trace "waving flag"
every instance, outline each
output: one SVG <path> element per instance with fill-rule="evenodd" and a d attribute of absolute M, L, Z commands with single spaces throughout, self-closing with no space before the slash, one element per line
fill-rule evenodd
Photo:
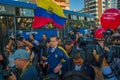
<path fill-rule="evenodd" d="M 46 25 L 46 24 L 50 23 L 54 24 L 52 25 L 60 28 L 62 28 L 63 27 L 66 20 L 66 18 L 61 7 L 60 7 L 50 0 L 38 0 L 36 11 L 34 19 L 32 26 L 34 28 L 39 28 Z"/>

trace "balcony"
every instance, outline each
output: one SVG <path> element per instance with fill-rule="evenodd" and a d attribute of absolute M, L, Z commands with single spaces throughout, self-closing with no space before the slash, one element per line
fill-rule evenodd
<path fill-rule="evenodd" d="M 64 6 L 69 7 L 71 5 L 69 3 L 61 2 L 55 2 L 56 4 L 60 6 Z"/>
<path fill-rule="evenodd" d="M 70 3 L 70 1 L 68 0 L 52 0 L 55 2 L 59 2 Z"/>

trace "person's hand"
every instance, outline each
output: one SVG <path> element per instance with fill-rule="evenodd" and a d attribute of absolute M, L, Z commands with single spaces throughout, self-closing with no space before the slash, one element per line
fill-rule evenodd
<path fill-rule="evenodd" d="M 93 55 L 96 61 L 98 62 L 99 60 L 99 56 L 96 51 L 95 49 L 93 52 Z"/>
<path fill-rule="evenodd" d="M 93 55 L 96 61 L 98 62 L 99 60 L 100 55 L 97 54 L 95 50 L 93 51 Z M 108 66 L 108 64 L 106 58 L 103 58 L 103 63 L 102 61 L 101 67 Z"/>
<path fill-rule="evenodd" d="M 13 71 L 9 77 L 10 80 L 17 80 L 15 74 L 14 75 Z"/>
<path fill-rule="evenodd" d="M 101 66 L 102 67 L 108 66 L 107 60 L 104 58 Z"/>
<path fill-rule="evenodd" d="M 3 55 L 0 54 L 0 61 L 3 61 L 4 60 Z"/>
<path fill-rule="evenodd" d="M 46 63 L 43 63 L 43 67 L 44 69 L 47 64 L 48 66 L 48 62 L 44 62 Z"/>
<path fill-rule="evenodd" d="M 47 57 L 43 56 L 42 55 L 42 60 L 47 60 Z"/>
<path fill-rule="evenodd" d="M 57 73 L 61 70 L 62 66 L 60 63 L 59 66 L 58 64 L 54 70 L 55 73 Z"/>
<path fill-rule="evenodd" d="M 34 54 L 30 55 L 30 60 L 31 62 L 34 58 Z"/>
<path fill-rule="evenodd" d="M 13 34 L 11 37 L 10 35 L 10 40 L 15 40 L 15 36 Z"/>
<path fill-rule="evenodd" d="M 109 51 L 109 48 L 108 47 L 104 47 L 104 50 Z"/>

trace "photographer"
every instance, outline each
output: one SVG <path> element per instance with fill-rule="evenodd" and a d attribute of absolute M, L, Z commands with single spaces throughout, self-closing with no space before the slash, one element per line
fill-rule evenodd
<path fill-rule="evenodd" d="M 8 44 L 8 48 L 11 49 L 12 49 L 12 48 L 13 46 L 15 50 L 15 48 L 18 49 L 25 49 L 26 46 L 30 48 L 30 50 L 33 46 L 29 41 L 25 40 L 23 36 L 21 34 L 17 34 L 16 37 L 14 35 L 10 36 L 10 39 Z M 14 50 L 10 50 L 12 51 Z"/>
<path fill-rule="evenodd" d="M 111 49 L 112 57 L 112 61 L 111 66 L 114 72 L 118 79 L 119 78 L 120 80 L 120 35 L 117 33 L 115 33 L 113 37 L 112 45 Z"/>
<path fill-rule="evenodd" d="M 95 35 L 95 36 L 97 40 L 96 48 L 94 49 L 93 54 L 96 61 L 98 67 L 100 67 L 104 77 L 104 80 L 117 80 L 117 79 L 109 64 L 107 60 L 108 56 L 107 55 L 109 52 L 109 48 L 107 48 L 104 44 L 103 38 L 105 37 L 103 35 L 104 29 L 100 28 L 96 30 Z"/>
<path fill-rule="evenodd" d="M 6 78 L 8 77 L 3 76 L 3 72 L 6 70 L 7 66 L 7 60 L 6 56 L 2 53 L 0 51 L 0 80 L 8 79 Z"/>
<path fill-rule="evenodd" d="M 13 80 L 38 80 L 38 76 L 36 68 L 33 64 L 32 66 L 29 61 L 30 57 L 29 53 L 25 50 L 23 49 L 19 49 L 17 50 L 13 53 L 11 57 L 14 59 L 15 64 L 16 68 L 20 69 L 21 70 L 22 70 L 20 74 L 20 76 L 19 74 L 17 78 L 15 74 L 14 76 L 14 73 L 11 73 L 10 79 Z"/>
<path fill-rule="evenodd" d="M 101 64 L 101 68 L 104 78 L 104 80 L 118 80 L 115 75 L 110 66 L 107 62 L 106 58 L 103 58 L 103 60 Z M 97 54 L 95 50 L 94 52 L 94 56 L 97 62 L 99 59 L 100 57 L 101 56 Z"/>

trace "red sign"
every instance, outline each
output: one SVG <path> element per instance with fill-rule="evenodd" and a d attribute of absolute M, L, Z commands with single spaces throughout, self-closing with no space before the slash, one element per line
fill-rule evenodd
<path fill-rule="evenodd" d="M 102 29 L 103 27 L 106 31 L 106 29 L 111 29 L 116 30 L 117 28 L 120 24 L 120 11 L 119 10 L 114 8 L 109 8 L 111 9 L 107 9 L 102 15 L 100 21 L 101 21 Z"/>

